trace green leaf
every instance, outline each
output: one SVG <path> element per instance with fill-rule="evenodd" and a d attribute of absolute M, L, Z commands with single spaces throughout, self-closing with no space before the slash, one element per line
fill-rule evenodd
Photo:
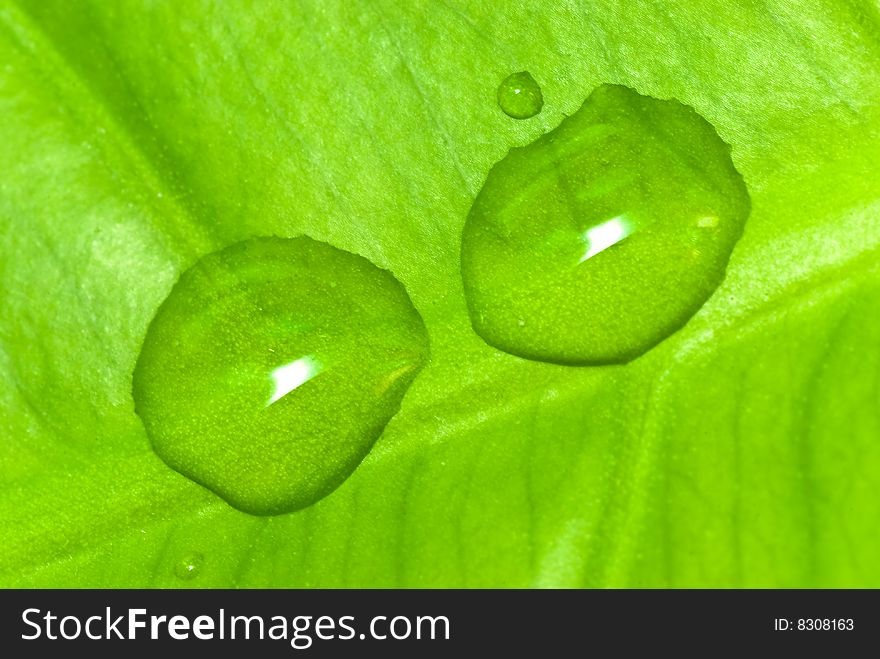
<path fill-rule="evenodd" d="M 880 158 L 880 15 L 874 2 L 598 2 L 522 3 L 444 2 L 178 3 L 4 0 L 0 6 L 0 411 L 0 585 L 113 587 L 622 586 L 880 587 L 880 224 L 876 164 Z M 168 467 L 153 453 L 131 398 L 132 374 L 148 324 L 181 272 L 203 255 L 252 236 L 302 234 L 365 257 L 403 282 L 430 333 L 432 357 L 369 456 L 340 488 L 308 509 L 272 518 L 246 515 Z M 460 233 L 471 204 L 494 162 L 556 126 L 603 82 L 691 105 L 718 130 L 750 192 L 753 210 L 719 289 L 682 330 L 627 366 L 574 367 L 531 362 L 489 348 L 470 327 L 459 270 Z M 498 83 L 511 73 L 526 70 L 542 85 L 542 113 L 521 122 L 505 115 L 495 102 Z M 177 576 L 193 555 L 201 557 L 198 575 Z"/>

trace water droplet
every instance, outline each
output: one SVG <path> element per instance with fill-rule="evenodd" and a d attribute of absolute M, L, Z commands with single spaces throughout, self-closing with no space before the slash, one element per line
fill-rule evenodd
<path fill-rule="evenodd" d="M 502 110 L 508 115 L 517 119 L 525 119 L 536 115 L 541 111 L 543 104 L 543 98 L 541 88 L 529 72 L 521 71 L 510 75 L 502 81 L 497 90 L 497 101 Z"/>
<path fill-rule="evenodd" d="M 471 320 L 476 332 L 494 347 L 522 357 L 566 364 L 622 363 L 641 354 L 684 325 L 722 281 L 730 254 L 741 234 L 751 206 L 743 180 L 731 161 L 730 150 L 711 125 L 691 108 L 675 100 L 657 100 L 621 86 L 602 85 L 593 92 L 580 109 L 557 128 L 523 148 L 514 148 L 492 168 L 470 211 L 462 237 L 462 276 Z"/>
<path fill-rule="evenodd" d="M 216 493 L 236 508 L 257 515 L 286 513 L 309 505 L 331 492 L 355 470 L 397 410 L 408 387 L 429 357 L 426 328 L 401 284 L 390 274 L 363 258 L 305 237 L 290 239 L 264 238 L 245 241 L 204 257 L 182 275 L 150 324 L 134 373 L 132 395 L 155 452 L 171 467 Z"/>
<path fill-rule="evenodd" d="M 190 580 L 196 577 L 200 571 L 205 558 L 200 552 L 192 552 L 184 555 L 175 563 L 174 568 L 175 575 L 181 579 Z"/>

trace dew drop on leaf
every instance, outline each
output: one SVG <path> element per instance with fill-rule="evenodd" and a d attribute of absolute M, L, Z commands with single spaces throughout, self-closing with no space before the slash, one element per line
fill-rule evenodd
<path fill-rule="evenodd" d="M 475 331 L 488 343 L 504 351 L 530 359 L 569 364 L 621 363 L 635 358 L 683 326 L 721 283 L 731 253 L 743 230 L 751 205 L 743 180 L 732 164 L 729 148 L 712 126 L 691 108 L 675 100 L 659 100 L 618 85 L 602 85 L 592 93 L 577 112 L 552 131 L 523 148 L 514 148 L 492 168 L 469 213 L 462 236 L 461 269 L 469 313 Z"/>
<path fill-rule="evenodd" d="M 508 116 L 518 119 L 524 119 L 532 117 L 539 113 L 543 106 L 543 97 L 541 88 L 529 72 L 521 71 L 510 75 L 501 82 L 497 91 L 497 100 L 500 107 Z"/>
<path fill-rule="evenodd" d="M 294 239 L 262 238 L 245 241 L 203 257 L 182 275 L 150 324 L 132 379 L 135 410 L 142 419 L 155 453 L 172 468 L 209 489 L 240 510 L 257 515 L 281 514 L 306 507 L 333 491 L 357 468 L 398 408 L 406 391 L 430 355 L 426 328 L 402 285 L 389 273 L 361 257 L 303 236 Z"/>
<path fill-rule="evenodd" d="M 204 562 L 204 556 L 198 552 L 190 552 L 178 559 L 174 566 L 174 572 L 177 577 L 181 579 L 188 580 L 194 579 L 199 573 Z"/>

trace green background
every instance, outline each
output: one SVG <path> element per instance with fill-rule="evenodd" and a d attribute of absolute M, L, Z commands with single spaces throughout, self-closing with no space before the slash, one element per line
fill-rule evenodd
<path fill-rule="evenodd" d="M 874 2 L 458 2 L 88 2 L 0 0 L 0 586 L 481 587 L 879 587 L 880 583 L 880 221 L 878 214 L 880 11 Z M 202 255 L 251 236 L 304 234 L 369 258 L 404 283 L 431 336 L 432 358 L 364 463 L 341 488 L 308 510 L 268 519 L 243 514 L 165 466 L 152 452 L 131 398 L 131 374 L 148 323 L 181 271 Z M 628 366 L 576 368 L 525 361 L 489 348 L 470 329 L 459 274 L 460 233 L 469 208 L 492 163 L 555 126 L 605 81 L 691 105 L 718 130 L 751 192 L 753 211 L 721 287 L 685 328 Z M 494 98 L 500 79 L 525 69 L 542 85 L 545 107 L 537 117 L 519 122 L 501 113 Z M 188 581 L 174 574 L 178 563 L 195 552 L 205 559 Z"/>

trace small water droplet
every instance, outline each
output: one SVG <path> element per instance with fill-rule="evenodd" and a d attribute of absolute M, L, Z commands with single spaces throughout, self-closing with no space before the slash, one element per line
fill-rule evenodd
<path fill-rule="evenodd" d="M 361 462 L 398 408 L 408 387 L 429 357 L 426 328 L 401 284 L 392 275 L 363 258 L 305 237 L 252 239 L 204 257 L 182 275 L 151 321 L 133 376 L 135 409 L 141 418 L 156 454 L 174 469 L 211 490 L 242 511 L 260 515 L 280 514 L 308 506 L 337 488 Z"/>
<path fill-rule="evenodd" d="M 510 75 L 501 82 L 497 91 L 497 100 L 500 107 L 508 116 L 518 119 L 524 119 L 532 117 L 539 113 L 543 106 L 543 97 L 541 88 L 529 72 L 521 71 Z"/>
<path fill-rule="evenodd" d="M 184 555 L 175 563 L 174 568 L 175 575 L 180 578 L 186 580 L 190 580 L 196 577 L 199 573 L 204 562 L 204 556 L 198 552 L 192 552 Z"/>
<path fill-rule="evenodd" d="M 514 148 L 492 168 L 470 211 L 462 236 L 461 269 L 471 322 L 476 332 L 494 347 L 522 357 L 566 364 L 622 363 L 640 355 L 684 325 L 722 282 L 729 257 L 751 209 L 744 181 L 731 162 L 729 149 L 710 124 L 691 108 L 675 100 L 659 100 L 618 85 L 602 85 L 593 92 L 580 109 L 557 128 L 523 148 Z"/>

